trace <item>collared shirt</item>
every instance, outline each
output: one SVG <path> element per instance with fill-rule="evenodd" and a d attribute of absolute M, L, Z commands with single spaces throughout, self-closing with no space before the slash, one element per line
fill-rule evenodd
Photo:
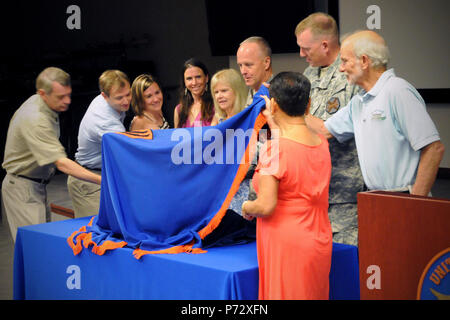
<path fill-rule="evenodd" d="M 101 158 L 102 153 L 101 148 L 102 137 L 104 133 L 113 132 L 126 132 L 123 122 L 125 116 L 125 112 L 120 113 L 111 107 L 103 97 L 101 94 L 93 99 L 80 124 L 78 138 L 78 149 L 75 155 L 76 161 L 83 166 L 94 169 L 95 168 L 101 168 L 102 163 Z"/>
<path fill-rule="evenodd" d="M 437 130 L 426 109 L 423 99 L 414 87 L 406 81 L 396 76 L 392 68 L 383 73 L 369 93 L 364 91 L 353 98 L 347 106 L 339 111 L 324 124 L 334 137 L 342 141 L 355 137 L 362 172 L 367 187 L 372 190 L 387 190 L 404 189 L 414 184 L 420 157 L 420 149 L 433 142 L 440 140 Z"/>
<path fill-rule="evenodd" d="M 246 103 L 246 107 L 247 107 L 251 105 L 253 101 L 253 97 L 255 93 L 254 89 L 250 88 L 249 87 L 248 92 Z"/>
<path fill-rule="evenodd" d="M 348 103 L 354 95 L 358 93 L 361 89 L 357 86 L 349 84 L 344 73 L 339 71 L 339 66 L 341 62 L 339 54 L 336 59 L 330 66 L 324 67 L 308 67 L 303 74 L 310 80 L 311 84 L 310 98 L 311 100 L 310 113 L 315 116 L 325 121 Z M 349 140 L 344 143 L 340 143 L 335 139 L 329 139 L 329 146 L 332 162 L 332 173 L 330 182 L 329 199 L 329 204 L 348 203 L 356 203 L 356 199 L 357 193 L 364 190 L 364 182 L 359 165 L 358 156 L 354 139 Z"/>
<path fill-rule="evenodd" d="M 256 94 L 257 90 L 252 89 L 254 88 L 249 87 L 248 92 L 246 103 L 246 107 L 250 106 L 253 102 L 254 96 Z M 273 78 L 274 77 L 272 73 L 269 78 L 265 83 L 270 83 L 270 82 Z M 262 83 L 261 87 L 263 85 Z"/>
<path fill-rule="evenodd" d="M 5 148 L 4 161 L 2 165 L 5 170 L 11 174 L 22 175 L 33 178 L 44 179 L 48 179 L 54 174 L 55 168 L 54 162 L 67 156 L 64 149 L 59 140 L 60 131 L 59 118 L 58 113 L 52 110 L 37 93 L 25 101 L 15 113 L 10 121 Z"/>

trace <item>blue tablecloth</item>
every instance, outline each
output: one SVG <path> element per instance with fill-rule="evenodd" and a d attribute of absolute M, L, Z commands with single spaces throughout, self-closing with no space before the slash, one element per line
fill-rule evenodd
<path fill-rule="evenodd" d="M 89 222 L 89 218 L 81 218 L 19 228 L 16 241 L 14 265 L 14 299 L 185 299 L 189 300 L 234 299 L 258 299 L 258 267 L 255 243 L 215 248 L 210 248 L 205 254 L 163 254 L 147 255 L 138 260 L 132 257 L 132 249 L 123 248 L 98 256 L 85 249 L 78 256 L 74 256 L 72 251 L 68 246 L 66 240 L 71 233 Z M 359 299 L 359 284 L 357 248 L 352 246 L 334 244 L 332 268 L 330 275 L 330 299 Z"/>

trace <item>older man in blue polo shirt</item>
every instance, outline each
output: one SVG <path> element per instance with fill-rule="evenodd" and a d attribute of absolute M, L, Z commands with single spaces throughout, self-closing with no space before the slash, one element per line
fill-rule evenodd
<path fill-rule="evenodd" d="M 380 190 L 406 192 L 424 196 L 429 195 L 444 153 L 444 147 L 434 124 L 426 110 L 425 103 L 415 88 L 405 80 L 396 76 L 393 69 L 386 70 L 389 57 L 389 50 L 383 38 L 373 31 L 358 31 L 346 38 L 341 45 L 341 62 L 340 70 L 345 73 L 348 81 L 364 88 L 363 92 L 353 97 L 347 106 L 343 108 L 325 122 L 312 116 L 308 116 L 308 125 L 329 137 L 333 136 L 342 141 L 355 137 L 359 160 L 365 184 L 369 190 Z"/>

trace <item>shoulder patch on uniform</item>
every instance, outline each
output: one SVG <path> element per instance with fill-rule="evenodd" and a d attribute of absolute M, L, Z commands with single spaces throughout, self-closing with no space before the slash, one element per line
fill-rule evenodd
<path fill-rule="evenodd" d="M 329 100 L 326 104 L 326 109 L 327 113 L 332 114 L 333 114 L 338 111 L 340 107 L 340 103 L 339 98 L 335 97 L 333 97 L 329 99 Z"/>

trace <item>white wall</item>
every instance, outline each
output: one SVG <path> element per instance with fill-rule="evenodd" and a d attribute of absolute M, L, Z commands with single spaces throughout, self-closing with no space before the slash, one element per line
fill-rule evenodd
<path fill-rule="evenodd" d="M 290 54 L 273 54 L 272 59 L 272 66 L 274 75 L 280 72 L 285 71 L 292 71 L 303 72 L 308 65 L 305 60 L 300 58 L 299 54 L 294 54 L 288 53 Z M 230 68 L 235 68 L 233 69 L 239 70 L 236 61 L 236 56 L 229 56 L 229 64 Z"/>
<path fill-rule="evenodd" d="M 340 18 L 340 35 L 360 29 L 368 29 L 367 22 L 371 22 L 374 12 L 367 13 L 367 9 L 371 6 L 376 6 L 379 10 L 380 29 L 375 30 L 383 36 L 389 47 L 391 52 L 391 65 L 395 67 L 397 75 L 406 79 L 417 88 L 450 88 L 450 48 L 449 41 L 450 23 L 448 17 L 450 10 L 450 1 L 446 0 L 346 0 L 339 0 Z"/>
<path fill-rule="evenodd" d="M 418 88 L 450 88 L 450 47 L 448 41 L 448 34 L 450 30 L 450 23 L 446 16 L 450 10 L 450 0 L 431 0 L 427 1 L 419 0 L 340 0 L 340 29 L 342 34 L 361 29 L 367 29 L 366 22 L 370 15 L 366 12 L 369 5 L 378 5 L 381 13 L 381 29 L 377 30 L 386 40 L 391 50 L 391 60 L 390 67 L 393 67 L 398 75 L 404 78 Z M 427 109 L 439 132 L 442 141 L 447 149 L 440 167 L 450 169 L 450 102 L 441 104 L 427 104 Z M 275 74 L 286 70 L 303 72 L 308 64 L 296 54 L 275 54 L 273 58 L 273 69 Z M 229 67 L 237 69 L 236 56 L 229 56 Z"/>
<path fill-rule="evenodd" d="M 448 17 L 450 10 L 450 1 L 446 0 L 350 0 L 339 0 L 340 18 L 340 31 L 342 35 L 359 29 L 367 29 L 367 20 L 373 13 L 367 13 L 367 8 L 371 5 L 377 5 L 380 9 L 380 29 L 375 31 L 379 32 L 385 39 L 391 51 L 391 61 L 389 67 L 393 67 L 397 75 L 404 78 L 418 88 L 450 88 L 450 50 L 449 39 L 450 25 Z M 440 167 L 445 168 L 450 168 L 450 103 L 442 104 L 427 104 L 427 110 L 435 123 L 443 142 L 447 149 Z"/>

